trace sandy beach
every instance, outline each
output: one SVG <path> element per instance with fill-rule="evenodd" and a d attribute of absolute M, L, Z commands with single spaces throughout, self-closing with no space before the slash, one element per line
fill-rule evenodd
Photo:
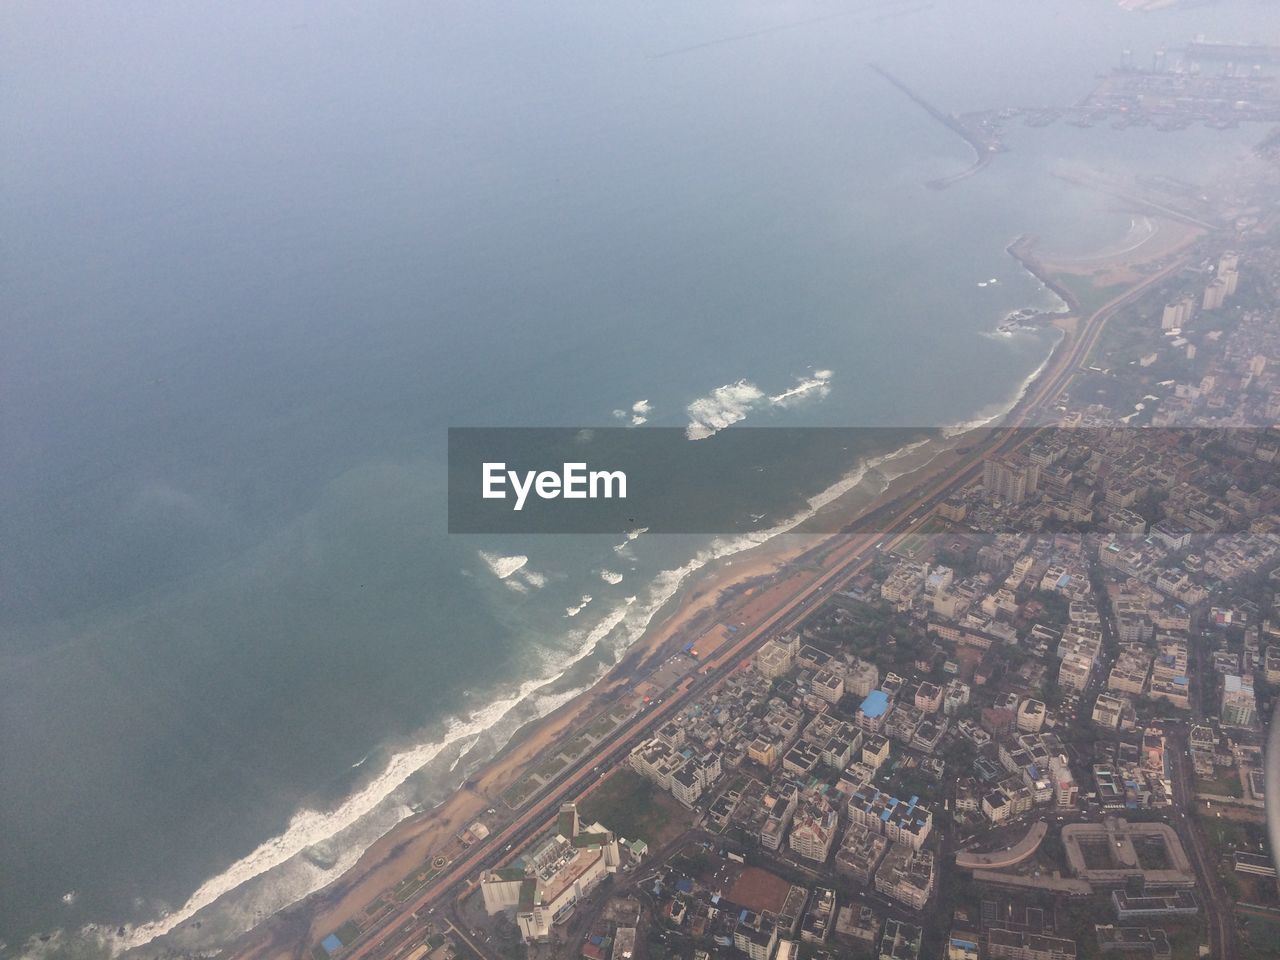
<path fill-rule="evenodd" d="M 690 578 L 690 582 L 665 607 L 620 664 L 593 686 L 550 714 L 524 727 L 490 763 L 439 807 L 402 821 L 364 853 L 355 866 L 331 885 L 251 930 L 233 948 L 232 955 L 249 958 L 303 957 L 313 943 L 348 920 L 361 916 L 372 901 L 430 858 L 456 844 L 456 835 L 485 811 L 498 805 L 503 791 L 522 776 L 548 747 L 562 740 L 572 729 L 615 701 L 633 685 L 634 678 L 694 636 L 714 625 L 743 591 L 743 585 L 764 579 L 823 538 L 810 535 L 783 535 L 743 553 L 713 563 Z"/>
<path fill-rule="evenodd" d="M 366 914 L 371 903 L 434 856 L 458 847 L 457 835 L 476 818 L 500 804 L 501 793 L 534 766 L 547 749 L 633 688 L 636 679 L 685 643 L 730 618 L 737 609 L 748 607 L 753 596 L 775 582 L 780 569 L 814 548 L 828 547 L 843 534 L 805 532 L 806 528 L 830 531 L 936 480 L 952 468 L 975 433 L 971 430 L 929 439 L 886 460 L 877 467 L 892 480 L 877 492 L 861 481 L 834 498 L 812 519 L 755 547 L 711 563 L 694 574 L 655 617 L 645 633 L 616 667 L 593 686 L 545 717 L 524 727 L 491 762 L 439 807 L 402 821 L 364 853 L 356 865 L 338 880 L 245 934 L 226 955 L 257 960 L 307 957 L 313 944 L 343 923 Z M 1091 258 L 1080 258 L 1093 280 L 1125 274 L 1140 260 L 1166 256 L 1192 242 L 1199 233 L 1179 227 L 1166 232 L 1159 242 L 1145 242 L 1108 267 Z M 1053 319 L 1067 337 L 1034 378 L 1030 377 L 1011 407 L 1015 411 L 1034 398 L 1034 384 L 1061 372 L 1062 347 L 1073 339 L 1080 321 L 1074 311 Z M 1024 238 L 1009 252 L 1024 264 L 1055 272 L 1062 268 L 1030 259 L 1030 238 Z"/>
<path fill-rule="evenodd" d="M 689 577 L 687 584 L 667 603 L 624 659 L 599 682 L 547 716 L 524 727 L 500 753 L 441 806 L 402 821 L 364 853 L 354 867 L 335 882 L 244 935 L 228 954 L 249 959 L 304 957 L 315 942 L 344 923 L 361 916 L 375 899 L 440 852 L 457 846 L 456 834 L 499 802 L 502 793 L 536 763 L 542 753 L 632 688 L 635 678 L 690 640 L 719 623 L 758 592 L 753 586 L 769 584 L 781 567 L 841 534 L 795 532 L 778 535 L 753 548 L 713 562 Z M 822 525 L 828 530 L 893 500 L 946 471 L 955 453 L 924 445 L 905 454 L 900 461 L 884 465 L 904 472 L 875 494 L 858 485 L 822 508 Z M 963 441 L 953 437 L 944 445 L 952 449 Z"/>
<path fill-rule="evenodd" d="M 1082 256 L 1068 256 L 1047 252 L 1039 253 L 1039 259 L 1045 269 L 1053 273 L 1087 277 L 1095 286 L 1103 288 L 1141 280 L 1141 267 L 1155 260 L 1173 255 L 1205 234 L 1203 229 L 1185 223 L 1153 217 L 1144 216 L 1139 219 L 1147 222 L 1147 230 L 1138 231 L 1139 220 L 1135 219 L 1135 241 L 1131 244 L 1125 244 L 1119 249 Z"/>

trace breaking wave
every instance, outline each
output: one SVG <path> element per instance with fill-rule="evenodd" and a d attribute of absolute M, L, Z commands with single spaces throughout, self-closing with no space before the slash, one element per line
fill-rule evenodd
<path fill-rule="evenodd" d="M 478 553 L 492 574 L 514 592 L 526 595 L 532 589 L 539 589 L 546 585 L 548 579 L 545 574 L 533 570 L 528 567 L 529 558 L 524 555 L 505 556 L 482 550 Z"/>
<path fill-rule="evenodd" d="M 626 532 L 626 538 L 622 543 L 618 544 L 613 547 L 614 552 L 621 554 L 628 549 L 637 538 L 648 531 L 649 527 L 642 527 Z"/>
<path fill-rule="evenodd" d="M 523 568 L 528 562 L 529 558 L 524 555 L 503 556 L 483 550 L 478 553 L 493 574 L 499 579 L 505 580 Z"/>
<path fill-rule="evenodd" d="M 769 395 L 752 382 L 744 379 L 715 388 L 711 393 L 692 402 L 685 408 L 690 421 L 686 428 L 686 436 L 691 440 L 705 439 L 726 428 L 745 419 L 752 411 L 774 406 L 787 407 L 809 396 L 825 396 L 829 391 L 833 371 L 824 369 L 801 379 L 792 387 L 778 394 Z"/>
<path fill-rule="evenodd" d="M 631 426 L 640 426 L 648 421 L 648 416 L 652 411 L 653 407 L 649 400 L 642 399 L 632 404 L 630 411 L 619 409 L 613 410 L 613 416 L 618 419 L 627 420 Z"/>

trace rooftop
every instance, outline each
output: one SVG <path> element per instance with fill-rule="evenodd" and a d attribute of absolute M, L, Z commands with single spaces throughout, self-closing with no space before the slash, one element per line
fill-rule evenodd
<path fill-rule="evenodd" d="M 860 710 L 863 714 L 869 717 L 878 717 L 884 714 L 888 707 L 888 698 L 886 693 L 882 690 L 877 689 L 868 694 L 861 705 Z"/>

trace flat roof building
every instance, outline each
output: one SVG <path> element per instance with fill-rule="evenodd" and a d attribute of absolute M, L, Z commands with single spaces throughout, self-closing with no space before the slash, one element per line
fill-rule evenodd
<path fill-rule="evenodd" d="M 557 820 L 556 832 L 527 855 L 521 867 L 488 871 L 481 875 L 480 887 L 487 912 L 493 914 L 514 909 L 522 938 L 527 942 L 549 939 L 553 926 L 568 916 L 575 904 L 610 873 L 616 872 L 621 860 L 617 838 L 599 823 L 584 828 L 579 820 L 575 803 L 562 804 Z"/>

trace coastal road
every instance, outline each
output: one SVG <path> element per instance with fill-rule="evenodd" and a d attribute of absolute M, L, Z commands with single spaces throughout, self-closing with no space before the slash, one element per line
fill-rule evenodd
<path fill-rule="evenodd" d="M 879 551 L 873 546 L 879 536 L 882 549 L 892 549 L 912 533 L 919 522 L 908 519 L 949 495 L 955 484 L 955 477 L 943 477 L 928 485 L 925 493 L 900 510 L 891 535 L 872 533 L 842 535 L 843 541 L 825 559 L 826 568 L 749 630 L 726 651 L 722 651 L 697 674 L 687 679 L 654 708 L 646 710 L 603 741 L 590 756 L 585 757 L 528 811 L 477 850 L 455 862 L 446 873 L 387 917 L 345 956 L 343 960 L 360 960 L 379 952 L 392 952 L 416 932 L 405 920 L 446 899 L 467 893 L 476 882 L 471 875 L 511 859 L 526 840 L 551 827 L 561 802 L 585 796 L 603 776 L 596 773 L 601 766 L 621 763 L 632 748 L 695 696 L 704 693 L 738 669 L 743 659 L 767 638 L 796 627 L 808 614 L 874 561 Z M 508 845 L 514 852 L 503 853 Z"/>
<path fill-rule="evenodd" d="M 412 900 L 393 911 L 343 958 L 357 960 L 394 949 L 415 933 L 414 916 L 473 885 L 476 873 L 511 858 L 505 851 L 509 844 L 513 850 L 550 825 L 561 802 L 585 795 L 600 777 L 599 766 L 620 762 L 635 744 L 693 698 L 721 682 L 767 637 L 793 628 L 875 559 L 879 547 L 890 551 L 922 524 L 928 512 L 945 498 L 972 482 L 984 458 L 1003 453 L 1029 439 L 1036 431 L 1006 431 L 1003 427 L 1028 426 L 1033 414 L 1055 402 L 1097 342 L 1107 320 L 1120 309 L 1181 268 L 1186 261 L 1183 257 L 1102 306 L 1083 322 L 1076 334 L 1063 340 L 1045 371 L 988 441 L 975 444 L 948 473 L 933 480 L 903 506 L 894 508 L 879 532 L 847 533 L 832 539 L 842 541 L 825 551 L 824 570 L 808 581 L 799 573 L 792 575 L 803 581 L 796 593 L 744 633 L 727 651 L 723 651 L 654 707 L 643 711 L 565 773 L 546 795 L 495 836 L 463 856 Z M 878 520 L 885 514 L 878 510 L 870 516 Z"/>
<path fill-rule="evenodd" d="M 1164 268 L 1102 305 L 1082 323 L 1081 328 L 1074 337 L 1063 341 L 1055 353 L 1065 350 L 1060 356 L 1051 357 L 1049 366 L 1040 380 L 1031 387 L 1022 403 L 1002 423 L 1002 428 L 1026 425 L 1032 413 L 1054 403 L 1081 367 L 1097 343 L 1108 320 L 1123 307 L 1144 295 L 1152 286 L 1164 281 L 1183 268 L 1190 259 L 1186 256 L 1177 258 Z"/>
<path fill-rule="evenodd" d="M 596 750 L 560 781 L 528 811 L 478 849 L 452 864 L 447 872 L 380 922 L 377 929 L 345 955 L 344 960 L 360 960 L 378 951 L 391 951 L 414 931 L 405 929 L 405 920 L 474 882 L 470 875 L 510 858 L 502 852 L 508 844 L 517 849 L 522 842 L 551 826 L 561 803 L 585 795 L 600 778 L 598 767 L 622 761 L 631 748 L 685 704 L 692 695 L 706 691 L 732 673 L 752 647 L 777 632 L 792 628 L 813 609 L 811 604 L 830 595 L 872 560 L 862 556 L 871 544 L 872 535 L 854 536 L 831 556 L 835 564 L 786 601 L 702 669 L 710 671 L 688 678 L 659 705 L 644 711 L 597 746 Z"/>

